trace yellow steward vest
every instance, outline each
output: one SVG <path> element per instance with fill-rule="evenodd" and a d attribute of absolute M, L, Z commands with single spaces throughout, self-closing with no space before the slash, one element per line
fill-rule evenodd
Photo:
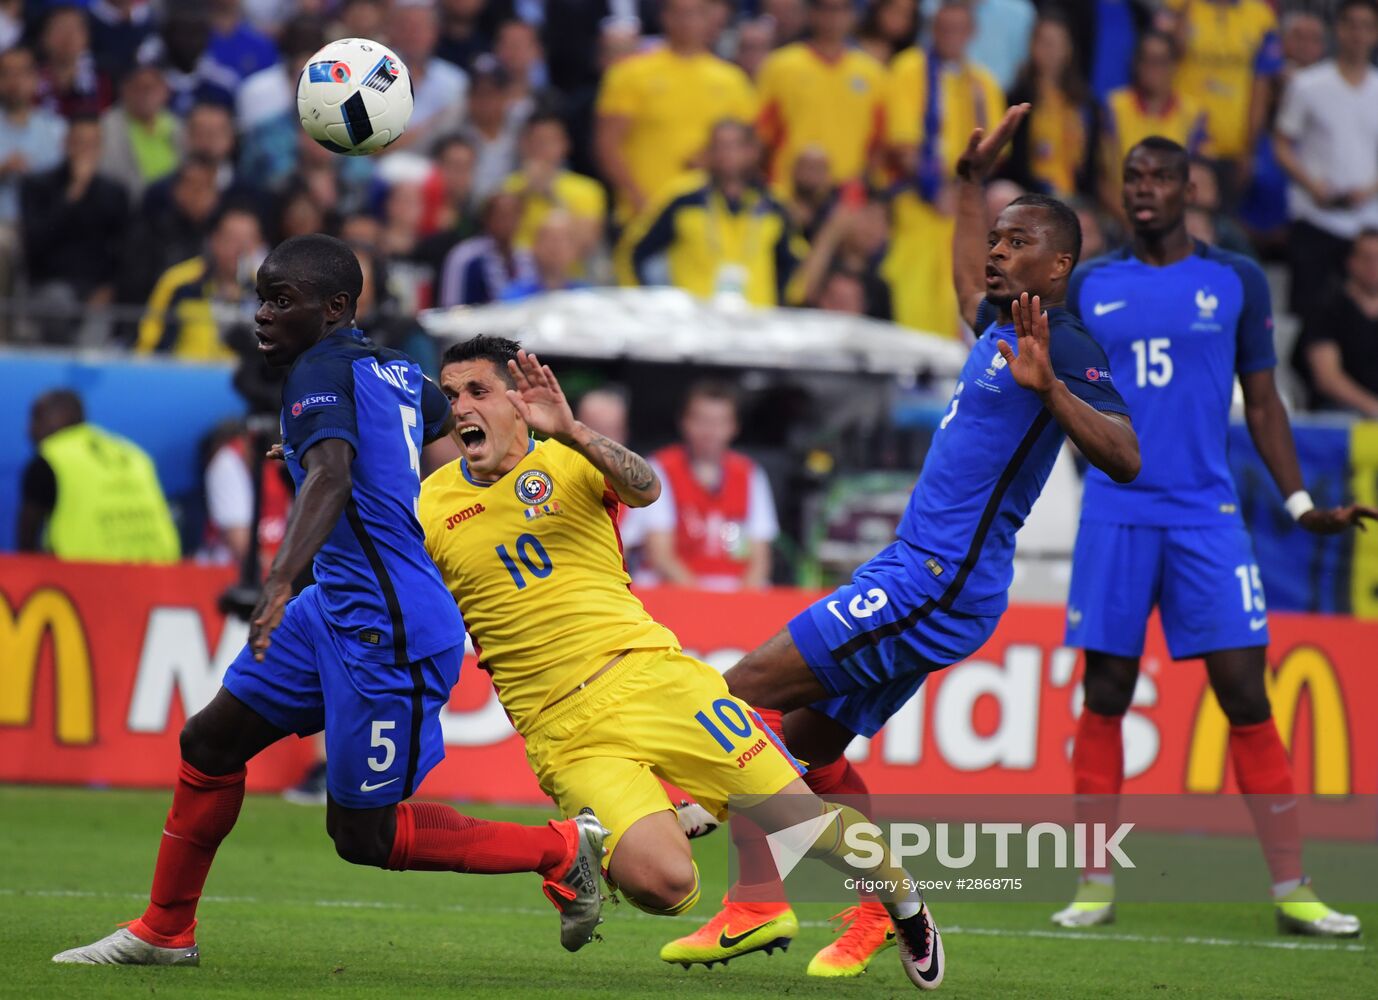
<path fill-rule="evenodd" d="M 180 558 L 180 541 L 150 457 L 133 443 L 84 422 L 61 430 L 41 441 L 38 451 L 51 467 L 57 483 L 57 501 L 47 527 L 48 548 L 59 558 L 71 561 L 149 563 L 172 563 Z"/>

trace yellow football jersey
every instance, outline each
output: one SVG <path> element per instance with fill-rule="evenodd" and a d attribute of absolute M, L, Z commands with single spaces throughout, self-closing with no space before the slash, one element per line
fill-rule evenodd
<path fill-rule="evenodd" d="M 771 153 L 770 180 L 777 190 L 787 195 L 791 188 L 794 162 L 801 151 L 816 144 L 827 152 L 833 181 L 838 184 L 862 176 L 870 148 L 880 142 L 883 123 L 886 79 L 885 69 L 876 59 L 858 50 L 847 50 L 838 60 L 825 60 L 810 44 L 800 42 L 787 45 L 771 54 L 763 64 L 757 84 L 762 106 L 759 128 Z"/>
<path fill-rule="evenodd" d="M 661 189 L 681 174 L 702 151 L 712 126 L 724 118 L 751 123 L 756 115 L 756 96 L 749 79 L 741 69 L 707 52 L 684 58 L 665 48 L 626 58 L 613 65 L 604 76 L 596 107 L 597 115 L 630 119 L 631 125 L 623 150 L 634 180 L 649 201 L 657 201 Z M 625 223 L 630 216 L 628 205 L 618 205 L 618 218 Z"/>
<path fill-rule="evenodd" d="M 423 482 L 418 508 L 427 549 L 458 604 L 483 668 L 487 669 L 517 730 L 524 733 L 544 708 L 571 692 L 620 651 L 638 648 L 680 648 L 675 634 L 653 619 L 630 590 L 616 525 L 619 501 L 600 471 L 575 451 L 552 441 L 535 444 L 517 467 L 492 485 L 470 479 L 462 459 L 441 468 Z"/>
<path fill-rule="evenodd" d="M 526 197 L 513 245 L 521 249 L 529 249 L 534 242 L 536 233 L 551 211 L 562 208 L 578 219 L 597 223 L 601 229 L 606 213 L 606 198 L 602 185 L 591 178 L 563 169 L 555 176 L 550 196 L 542 194 L 531 194 Z M 520 173 L 513 173 L 507 177 L 501 190 L 521 195 L 526 192 L 526 177 Z"/>
<path fill-rule="evenodd" d="M 919 48 L 910 48 L 896 56 L 891 64 L 887 88 L 885 123 L 887 142 L 892 146 L 931 146 L 945 176 L 950 176 L 966 146 L 973 129 L 979 127 L 989 129 L 999 122 L 1005 111 L 1005 97 L 994 76 L 985 67 L 969 62 L 957 67 L 930 67 L 927 53 Z M 940 88 L 934 107 L 930 109 L 930 83 L 936 78 Z M 927 124 L 930 119 L 938 121 L 937 135 L 929 136 Z"/>
<path fill-rule="evenodd" d="M 931 158 L 943 183 L 953 178 L 955 165 L 975 127 L 992 128 L 1005 111 L 1004 95 L 993 75 L 982 66 L 970 62 L 954 67 L 932 66 L 925 51 L 914 47 L 898 54 L 891 63 L 885 119 L 887 142 L 894 147 L 917 146 L 921 158 Z M 895 319 L 899 324 L 956 338 L 960 336 L 958 306 L 952 282 L 951 244 L 955 220 L 911 188 L 901 191 L 892 202 L 892 239 L 881 273 L 890 285 Z"/>
<path fill-rule="evenodd" d="M 1277 33 L 1277 17 L 1265 0 L 1215 0 L 1172 0 L 1168 5 L 1185 18 L 1185 51 L 1176 75 L 1177 90 L 1195 97 L 1204 109 L 1214 157 L 1231 158 L 1252 152 L 1246 149 L 1252 93 L 1255 77 L 1276 75 L 1282 67 L 1281 45 Z"/>

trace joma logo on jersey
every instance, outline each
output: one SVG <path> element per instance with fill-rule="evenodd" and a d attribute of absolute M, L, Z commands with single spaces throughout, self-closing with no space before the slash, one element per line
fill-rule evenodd
<path fill-rule="evenodd" d="M 446 521 L 446 530 L 453 529 L 456 525 L 465 521 L 485 511 L 485 508 L 482 503 L 476 503 L 449 516 Z"/>
<path fill-rule="evenodd" d="M 737 767 L 744 768 L 749 761 L 766 749 L 768 744 L 766 739 L 762 738 L 746 751 L 737 757 Z"/>

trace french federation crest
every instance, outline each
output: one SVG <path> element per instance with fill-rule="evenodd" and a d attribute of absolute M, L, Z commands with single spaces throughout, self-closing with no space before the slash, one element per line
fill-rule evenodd
<path fill-rule="evenodd" d="M 517 497 L 526 506 L 545 504 L 553 494 L 553 482 L 550 476 L 542 471 L 533 469 L 522 473 L 517 480 L 515 487 Z"/>

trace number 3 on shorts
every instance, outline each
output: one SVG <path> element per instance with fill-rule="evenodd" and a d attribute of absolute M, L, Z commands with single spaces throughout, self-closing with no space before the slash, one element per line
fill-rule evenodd
<path fill-rule="evenodd" d="M 394 741 L 383 734 L 396 728 L 396 723 L 392 721 L 374 721 L 370 724 L 372 728 L 370 746 L 374 748 L 383 747 L 383 758 L 379 760 L 371 756 L 366 759 L 370 768 L 377 772 L 387 771 L 391 766 L 395 758 L 396 747 Z"/>

